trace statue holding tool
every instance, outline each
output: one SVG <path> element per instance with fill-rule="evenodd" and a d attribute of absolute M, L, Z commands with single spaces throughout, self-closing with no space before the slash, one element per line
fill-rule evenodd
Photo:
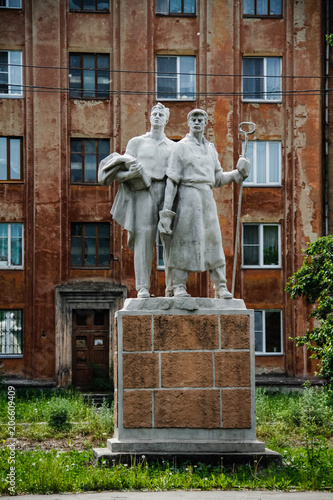
<path fill-rule="evenodd" d="M 160 221 L 158 227 L 164 244 L 167 249 L 166 256 L 166 264 L 171 275 L 173 293 L 175 297 L 188 297 L 186 285 L 190 271 L 198 272 L 208 270 L 214 283 L 215 298 L 229 299 L 234 296 L 227 290 L 225 272 L 225 260 L 216 205 L 213 195 L 212 187 L 220 187 L 235 181 L 240 185 L 248 177 L 251 165 L 248 159 L 242 154 L 239 158 L 236 169 L 230 172 L 223 172 L 214 146 L 206 140 L 203 134 L 208 121 L 208 116 L 206 112 L 200 109 L 194 109 L 188 115 L 188 123 L 190 131 L 182 140 L 175 144 L 171 152 L 167 172 L 167 182 L 163 209 L 160 213 Z"/>

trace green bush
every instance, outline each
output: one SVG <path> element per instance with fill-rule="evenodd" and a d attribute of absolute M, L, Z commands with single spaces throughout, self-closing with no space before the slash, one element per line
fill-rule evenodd
<path fill-rule="evenodd" d="M 69 419 L 70 413 L 67 407 L 66 401 L 62 402 L 58 401 L 56 405 L 50 406 L 48 418 L 48 423 L 51 428 L 59 431 L 68 429 L 72 426 Z"/>

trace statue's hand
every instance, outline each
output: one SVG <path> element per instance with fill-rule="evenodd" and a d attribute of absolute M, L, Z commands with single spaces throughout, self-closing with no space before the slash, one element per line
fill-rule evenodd
<path fill-rule="evenodd" d="M 136 163 L 136 162 L 132 164 L 131 165 L 128 171 L 128 175 L 127 178 L 130 179 L 138 177 L 141 177 L 143 173 L 143 167 L 141 163 Z"/>
<path fill-rule="evenodd" d="M 237 165 L 237 169 L 242 178 L 242 181 L 244 181 L 249 175 L 251 167 L 251 164 L 247 157 L 240 155 Z"/>
<path fill-rule="evenodd" d="M 159 232 L 162 234 L 172 235 L 171 224 L 173 219 L 176 214 L 173 211 L 169 210 L 163 210 L 159 212 L 160 221 L 159 219 L 158 228 Z"/>

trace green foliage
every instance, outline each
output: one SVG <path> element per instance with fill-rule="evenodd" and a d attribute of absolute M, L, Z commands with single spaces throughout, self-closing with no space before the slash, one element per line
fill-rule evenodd
<path fill-rule="evenodd" d="M 217 489 L 238 490 L 242 488 L 278 490 L 333 490 L 333 451 L 331 439 L 333 428 L 333 409 L 325 392 L 311 387 L 307 387 L 302 391 L 285 394 L 279 391 L 270 392 L 262 389 L 257 389 L 257 419 L 258 439 L 265 439 L 267 446 L 283 454 L 283 465 L 262 468 L 259 460 L 239 468 L 226 469 L 221 462 L 219 467 L 198 463 L 171 463 L 163 461 L 156 463 L 148 463 L 144 457 L 133 457 L 132 462 L 123 464 L 115 464 L 109 468 L 106 462 L 96 465 L 92 464 L 92 449 L 64 452 L 53 449 L 48 451 L 37 448 L 32 451 L 21 451 L 17 446 L 15 461 L 16 472 L 15 476 L 16 486 L 15 494 L 40 493 L 44 494 L 66 492 L 129 490 L 158 490 L 191 489 L 210 490 Z M 10 465 L 8 461 L 9 451 L 5 442 L 0 449 L 0 494 L 8 495 L 8 484 L 6 480 Z M 105 401 L 98 414 L 93 406 L 96 419 L 102 414 L 102 419 L 110 421 L 110 409 Z M 80 404 L 81 398 L 67 398 L 72 408 Z M 45 411 L 49 411 L 47 401 L 55 397 L 54 393 L 43 402 L 47 407 Z M 61 394 L 61 401 L 66 401 L 65 394 Z M 78 415 L 77 408 L 72 414 Z"/>
<path fill-rule="evenodd" d="M 332 47 L 333 45 L 333 34 L 330 34 L 326 35 L 326 40 Z"/>
<path fill-rule="evenodd" d="M 64 390 L 44 389 L 45 390 L 29 389 L 18 389 L 16 394 L 15 407 L 16 433 L 17 438 L 24 437 L 40 440 L 51 438 L 74 437 L 78 435 L 83 436 L 89 436 L 89 439 L 99 439 L 105 441 L 106 437 L 112 435 L 113 431 L 113 412 L 109 399 L 106 398 L 102 406 L 98 412 L 95 405 L 86 402 L 82 394 L 78 391 L 68 389 Z M 6 423 L 8 419 L 7 413 L 8 409 L 7 392 L 5 389 L 0 391 L 0 435 L 1 439 L 9 437 L 8 427 Z M 65 426 L 60 430 L 52 428 L 48 425 L 49 415 L 58 408 L 65 408 L 68 413 L 68 422 L 71 422 L 72 426 Z"/>
<path fill-rule="evenodd" d="M 311 358 L 321 360 L 318 374 L 326 379 L 328 389 L 333 391 L 333 236 L 328 236 L 320 238 L 313 243 L 308 245 L 308 249 L 304 250 L 305 255 L 302 266 L 289 280 L 286 286 L 286 291 L 291 294 L 291 298 L 304 297 L 307 303 L 313 305 L 311 316 L 319 321 L 319 326 L 307 331 L 304 335 L 296 338 L 295 340 L 298 346 L 306 345 L 308 349 L 312 352 Z"/>
<path fill-rule="evenodd" d="M 51 428 L 59 431 L 68 429 L 72 426 L 69 420 L 69 412 L 66 404 L 63 403 L 59 405 L 59 403 L 50 407 L 49 412 L 48 419 L 48 423 Z"/>

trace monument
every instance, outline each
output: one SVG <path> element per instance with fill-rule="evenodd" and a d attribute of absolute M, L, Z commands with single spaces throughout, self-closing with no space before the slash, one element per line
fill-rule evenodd
<path fill-rule="evenodd" d="M 171 145 L 161 135 L 166 120 L 161 119 L 159 139 L 165 142 L 163 171 L 168 180 L 156 179 L 153 159 L 156 143 L 151 141 L 145 146 L 141 164 L 130 143 L 139 143 L 147 136 L 131 139 L 124 157 L 114 154 L 101 163 L 101 181 L 108 183 L 112 179 L 118 179 L 123 187 L 130 179 L 139 178 L 144 187 L 126 187 L 133 199 L 139 191 L 139 204 L 150 206 L 149 197 L 154 198 L 155 189 L 153 183 L 160 183 L 159 209 L 152 217 L 151 234 L 156 233 L 157 223 L 163 240 L 167 273 L 166 297 L 150 298 L 147 268 L 142 282 L 142 267 L 135 265 L 138 299 L 126 299 L 123 309 L 116 314 L 117 332 L 113 344 L 115 388 L 115 435 L 107 441 L 107 448 L 94 449 L 95 460 L 129 460 L 132 455 L 143 455 L 148 459 L 187 459 L 223 463 L 248 461 L 260 456 L 279 461 L 280 455 L 265 448 L 265 444 L 256 439 L 254 351 L 254 311 L 247 309 L 243 300 L 233 298 L 226 285 L 224 256 L 216 206 L 212 192 L 212 187 L 220 187 L 234 181 L 241 183 L 249 175 L 250 161 L 243 156 L 239 158 L 236 169 L 229 172 L 223 172 L 215 148 L 203 136 L 209 118 L 204 110 L 194 109 L 188 115 L 189 134 L 178 143 Z M 215 298 L 190 297 L 185 288 L 189 271 L 199 272 L 209 270 L 215 288 Z M 111 212 L 125 228 L 133 214 L 123 212 L 136 205 L 131 201 L 119 206 L 120 193 Z M 141 220 L 137 216 L 129 229 L 129 245 L 133 234 L 137 238 Z M 109 173 L 115 169 L 126 174 L 122 177 Z M 146 235 L 146 249 L 153 241 Z M 149 157 L 150 171 L 143 163 Z M 139 252 L 139 246 L 134 246 L 134 253 Z M 113 167 L 103 168 L 111 162 Z"/>

